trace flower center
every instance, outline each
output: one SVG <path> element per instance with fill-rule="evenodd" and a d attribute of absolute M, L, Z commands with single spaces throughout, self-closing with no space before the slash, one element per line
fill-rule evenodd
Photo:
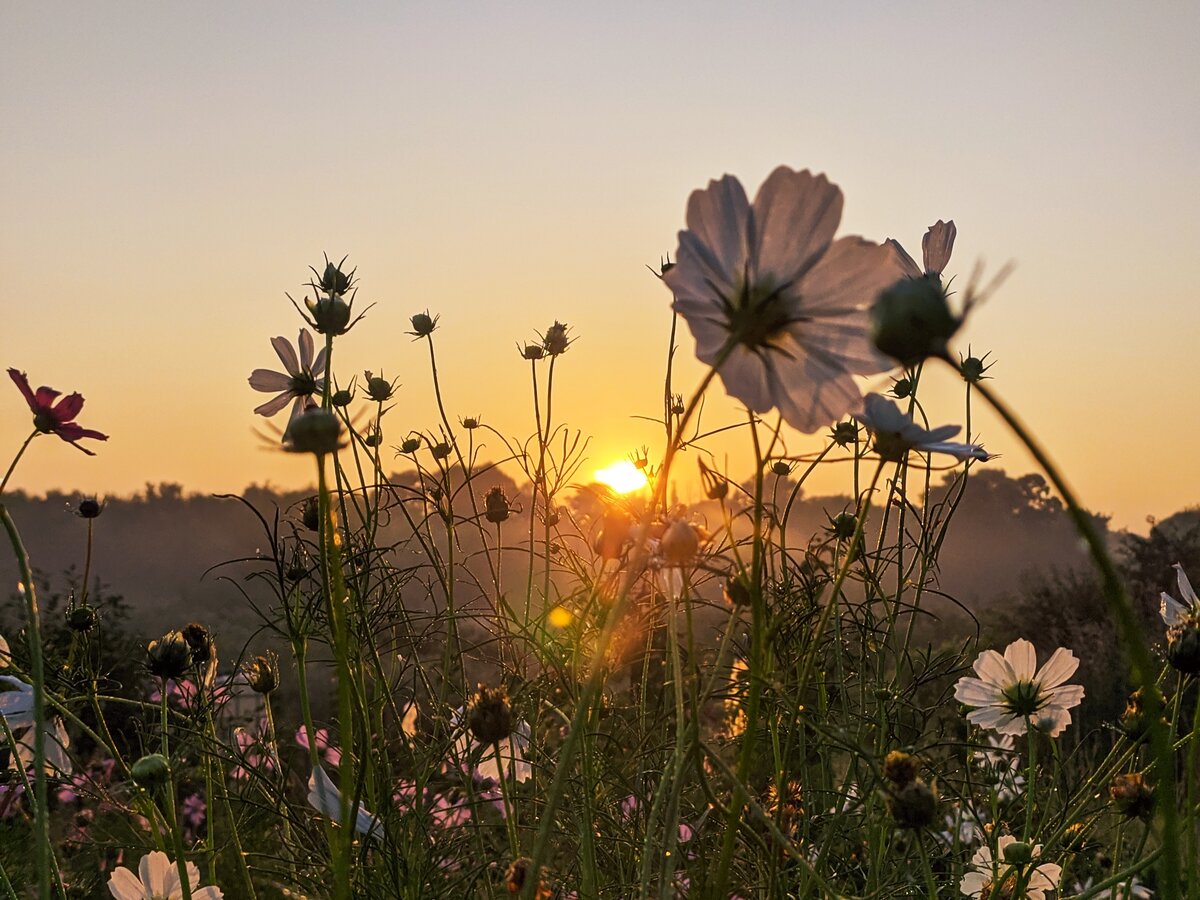
<path fill-rule="evenodd" d="M 747 278 L 743 282 L 733 302 L 725 303 L 731 333 L 736 341 L 753 350 L 768 346 L 771 340 L 797 319 L 783 302 L 782 294 L 786 285 L 777 285 L 771 280 L 752 281 Z"/>
<path fill-rule="evenodd" d="M 1045 704 L 1047 699 L 1041 690 L 1040 685 L 1029 681 L 1018 681 L 1004 689 L 1002 693 L 1009 711 L 1015 715 L 1023 717 L 1032 715 L 1041 709 Z"/>
<path fill-rule="evenodd" d="M 308 396 L 312 394 L 316 391 L 316 381 L 313 375 L 306 371 L 303 371 L 298 374 L 291 377 L 289 385 L 289 392 L 295 396 Z"/>
<path fill-rule="evenodd" d="M 59 424 L 49 410 L 42 410 L 34 414 L 33 423 L 36 429 L 42 433 L 53 433 Z"/>

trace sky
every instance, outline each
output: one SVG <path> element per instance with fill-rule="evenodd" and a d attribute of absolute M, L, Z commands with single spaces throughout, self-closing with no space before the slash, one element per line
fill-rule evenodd
<path fill-rule="evenodd" d="M 402 383 L 384 429 L 387 444 L 437 424 L 426 346 L 408 337 L 410 315 L 427 310 L 441 317 L 435 337 L 442 392 L 451 418 L 476 414 L 508 436 L 532 433 L 529 371 L 515 347 L 561 319 L 578 338 L 556 368 L 555 418 L 592 437 L 585 475 L 645 443 L 661 452 L 661 430 L 634 417 L 659 413 L 671 296 L 646 267 L 675 250 L 689 192 L 728 172 L 753 190 L 779 164 L 825 172 L 847 198 L 840 233 L 901 240 L 916 256 L 926 226 L 953 217 L 960 235 L 949 270 L 963 286 L 978 261 L 991 273 L 1014 261 L 1014 274 L 969 320 L 954 345 L 994 359 L 993 383 L 1061 463 L 1085 504 L 1128 529 L 1200 502 L 1195 453 L 1200 437 L 1194 354 L 1200 343 L 1200 61 L 1198 4 L 1054 3 L 532 4 L 9 2 L 0 11 L 7 39 L 0 65 L 0 147 L 1 364 L 88 400 L 79 421 L 112 435 L 92 459 L 51 437 L 33 442 L 10 486 L 120 494 L 166 480 L 200 492 L 312 483 L 312 461 L 278 453 L 246 380 L 253 368 L 276 368 L 270 337 L 295 337 L 301 323 L 284 292 L 298 298 L 323 252 L 359 267 L 358 309 L 377 304 L 335 350 L 339 379 L 370 368 Z M 975 407 L 972 429 L 1010 474 L 1035 467 L 998 420 Z M 928 372 L 921 395 L 939 422 L 963 421 L 962 383 L 944 367 Z M 0 388 L 1 459 L 8 460 L 29 432 L 28 412 L 16 390 Z M 687 395 L 704 374 L 682 324 L 675 384 Z M 733 478 L 748 477 L 744 433 L 712 445 Z M 744 420 L 718 386 L 705 408 L 705 426 Z M 812 490 L 844 490 L 844 469 L 815 479 Z M 787 432 L 789 452 L 812 451 L 820 439 Z M 482 455 L 498 459 L 504 450 L 494 438 Z"/>

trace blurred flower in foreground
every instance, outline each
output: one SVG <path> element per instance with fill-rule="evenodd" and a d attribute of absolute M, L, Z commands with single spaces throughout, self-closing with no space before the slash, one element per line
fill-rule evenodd
<path fill-rule="evenodd" d="M 8 729 L 13 735 L 16 746 L 9 762 L 9 769 L 31 769 L 34 762 L 34 730 L 35 726 L 33 686 L 13 676 L 0 676 L 0 681 L 11 686 L 10 690 L 0 691 L 0 716 L 6 721 Z M 61 718 L 55 717 L 44 721 L 43 728 L 44 768 L 49 773 L 61 772 L 70 774 L 71 762 L 67 752 L 69 737 Z M 0 746 L 5 743 L 4 736 L 0 733 Z"/>
<path fill-rule="evenodd" d="M 1181 565 L 1177 563 L 1173 567 L 1176 571 L 1180 601 L 1163 591 L 1160 596 L 1160 614 L 1168 628 L 1179 625 L 1184 617 L 1190 612 L 1196 610 L 1200 602 Z"/>
<path fill-rule="evenodd" d="M 822 175 L 779 167 L 766 178 L 751 207 L 740 181 L 727 175 L 690 195 L 687 212 L 687 230 L 680 232 L 677 261 L 662 277 L 675 295 L 674 309 L 686 319 L 696 341 L 699 360 L 718 368 L 727 391 L 756 413 L 778 408 L 787 423 L 809 434 L 860 407 L 861 396 L 852 376 L 883 372 L 892 366 L 869 342 L 867 312 L 881 292 L 905 274 L 893 249 L 856 237 L 833 238 L 842 213 L 842 192 Z"/>
<path fill-rule="evenodd" d="M 324 390 L 324 379 L 319 378 L 325 371 L 326 355 L 324 347 L 314 358 L 314 343 L 311 333 L 301 328 L 298 339 L 299 357 L 291 344 L 285 337 L 279 336 L 270 340 L 287 373 L 255 368 L 248 380 L 253 389 L 263 392 L 279 392 L 276 397 L 257 407 L 254 412 L 265 417 L 273 416 L 285 407 L 289 401 L 294 401 L 289 420 L 290 425 L 312 401 L 313 394 Z"/>
<path fill-rule="evenodd" d="M 478 739 L 476 730 L 467 718 L 470 714 L 459 708 L 452 716 L 452 728 L 459 732 L 455 747 L 455 754 L 459 761 L 469 764 L 478 750 L 480 754 L 475 770 L 480 778 L 499 781 L 511 769 L 513 778 L 519 782 L 527 781 L 532 775 L 532 768 L 524 756 L 529 746 L 531 730 L 526 721 L 509 722 L 511 730 L 508 736 L 493 742 L 483 742 Z"/>
<path fill-rule="evenodd" d="M 1005 734 L 1025 734 L 1027 721 L 1055 738 L 1071 723 L 1070 709 L 1080 703 L 1084 696 L 1084 686 L 1064 684 L 1077 670 L 1079 661 L 1070 649 L 1058 648 L 1041 668 L 1037 669 L 1035 648 L 1028 640 L 1020 639 L 1008 645 L 1003 655 L 989 649 L 980 654 L 973 666 L 978 678 L 965 676 L 956 683 L 954 698 L 968 706 L 977 708 L 966 716 L 973 724 Z"/>
<path fill-rule="evenodd" d="M 154 851 L 142 857 L 137 876 L 128 867 L 115 868 L 108 882 L 108 890 L 116 900 L 182 900 L 184 893 L 180 880 L 178 866 L 165 853 Z M 224 893 L 216 886 L 198 888 L 201 877 L 197 866 L 187 861 L 186 867 L 191 897 L 195 900 L 222 900 Z"/>
<path fill-rule="evenodd" d="M 874 433 L 874 450 L 886 461 L 901 462 L 909 451 L 914 450 L 930 453 L 936 452 L 948 454 L 960 460 L 975 459 L 984 462 L 990 457 L 980 446 L 968 443 L 952 442 L 945 440 L 961 432 L 961 426 L 949 425 L 927 430 L 916 424 L 910 415 L 903 413 L 895 403 L 877 394 L 867 394 L 863 412 L 856 415 L 857 419 Z"/>
<path fill-rule="evenodd" d="M 1019 896 L 1034 900 L 1045 900 L 1046 892 L 1054 890 L 1062 874 L 1062 868 L 1055 864 L 1041 862 L 1038 858 L 1041 849 L 1040 845 L 1029 846 L 1018 843 L 1014 836 L 1004 834 L 998 838 L 999 859 L 995 859 L 989 846 L 980 847 L 972 857 L 971 864 L 974 870 L 964 875 L 960 883 L 960 890 L 964 895 L 982 898 L 998 897 L 1007 898 L 1018 897 L 1017 887 L 1024 873 L 1024 891 Z M 1026 867 L 1031 870 L 1025 875 Z"/>
<path fill-rule="evenodd" d="M 108 441 L 108 436 L 97 431 L 85 428 L 73 421 L 81 411 L 84 404 L 84 398 L 79 393 L 73 393 L 54 403 L 61 393 L 46 386 L 39 387 L 36 392 L 32 391 L 26 374 L 14 368 L 9 368 L 8 373 L 22 394 L 34 416 L 33 423 L 38 432 L 46 434 L 53 433 L 88 455 L 96 455 L 76 442 L 84 438 Z"/>
<path fill-rule="evenodd" d="M 335 822 L 340 822 L 341 812 L 341 794 L 322 767 L 318 766 L 313 771 L 308 783 L 308 801 L 311 806 Z M 356 812 L 354 826 L 355 831 L 368 837 L 382 838 L 382 826 L 374 815 L 360 805 Z"/>

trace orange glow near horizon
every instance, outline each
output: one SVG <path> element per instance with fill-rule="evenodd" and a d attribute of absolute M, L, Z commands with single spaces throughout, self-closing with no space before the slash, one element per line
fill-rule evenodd
<path fill-rule="evenodd" d="M 644 472 L 635 466 L 631 461 L 624 459 L 615 462 L 604 468 L 595 471 L 593 476 L 596 481 L 605 485 L 618 494 L 627 494 L 642 489 L 648 484 L 648 480 Z"/>

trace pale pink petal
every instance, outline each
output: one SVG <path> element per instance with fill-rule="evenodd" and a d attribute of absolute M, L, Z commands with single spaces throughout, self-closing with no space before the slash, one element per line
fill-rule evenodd
<path fill-rule="evenodd" d="M 314 343 L 311 333 L 306 329 L 301 328 L 299 332 L 298 343 L 300 356 L 299 360 L 301 369 L 305 371 L 311 371 L 313 363 Z"/>
<path fill-rule="evenodd" d="M 696 341 L 696 355 L 701 362 L 711 365 L 716 363 L 730 336 L 730 328 L 728 320 L 717 305 L 706 299 L 699 299 L 688 296 L 680 296 L 674 301 L 673 308 L 687 323 Z"/>
<path fill-rule="evenodd" d="M 971 711 L 967 716 L 968 721 L 984 729 L 996 730 L 1005 734 L 1015 718 L 1007 709 L 997 706 L 990 706 Z M 1017 733 L 1024 733 L 1024 725 L 1022 721 L 1020 729 Z"/>
<path fill-rule="evenodd" d="M 209 886 L 197 890 L 193 890 L 191 895 L 194 900 L 224 900 L 223 894 L 220 888 L 213 886 Z"/>
<path fill-rule="evenodd" d="M 923 273 L 922 270 L 902 246 L 899 242 L 890 238 L 885 241 L 885 245 L 889 247 L 896 255 L 898 264 L 901 268 L 905 276 L 912 278 L 920 277 Z"/>
<path fill-rule="evenodd" d="M 859 410 L 862 404 L 862 398 L 854 379 L 824 354 L 806 353 L 798 364 L 780 360 L 780 356 L 772 356 L 778 371 L 779 389 L 775 397 L 780 413 L 788 424 L 804 433 L 812 433 Z"/>
<path fill-rule="evenodd" d="M 1085 697 L 1085 688 L 1081 685 L 1061 685 L 1049 691 L 1051 705 L 1065 708 L 1069 708 L 1079 705 Z"/>
<path fill-rule="evenodd" d="M 1160 596 L 1161 600 L 1160 607 L 1160 614 L 1168 628 L 1177 625 L 1187 611 L 1187 607 L 1176 601 L 1166 593 L 1164 591 Z"/>
<path fill-rule="evenodd" d="M 925 269 L 927 273 L 940 275 L 949 261 L 956 235 L 956 227 L 953 221 L 945 222 L 940 220 L 929 228 L 922 241 Z"/>
<path fill-rule="evenodd" d="M 810 269 L 830 244 L 841 218 L 843 199 L 840 189 L 829 182 L 823 174 L 815 176 L 808 170 L 797 172 L 781 165 L 771 173 L 759 189 L 753 207 L 754 246 L 752 264 L 754 277 L 773 281 L 776 286 L 794 281 Z"/>
<path fill-rule="evenodd" d="M 1174 566 L 1177 572 L 1177 580 L 1182 602 L 1190 606 L 1194 606 L 1200 603 L 1181 565 L 1177 563 Z"/>
<path fill-rule="evenodd" d="M 773 407 L 773 399 L 768 369 L 761 358 L 743 345 L 739 345 L 731 353 L 720 369 L 720 374 L 727 392 L 755 412 L 764 412 Z"/>
<path fill-rule="evenodd" d="M 129 868 L 119 867 L 113 871 L 107 884 L 108 890 L 116 900 L 145 900 L 147 895 L 142 882 L 134 874 Z"/>
<path fill-rule="evenodd" d="M 248 380 L 249 385 L 256 390 L 266 392 L 286 391 L 290 389 L 292 381 L 291 376 L 270 370 L 260 369 L 255 369 Z"/>
<path fill-rule="evenodd" d="M 694 191 L 689 198 L 686 216 L 688 231 L 694 236 L 696 243 L 687 243 L 688 254 L 695 254 L 697 261 L 721 274 L 739 276 L 743 273 L 748 256 L 747 235 L 750 216 L 749 204 L 744 190 L 737 178 L 726 174 L 719 180 L 710 181 L 707 189 Z M 684 233 L 680 234 L 681 251 L 685 248 Z M 668 277 L 680 265 L 668 271 Z"/>
<path fill-rule="evenodd" d="M 319 376 L 324 372 L 326 364 L 326 348 L 323 347 L 318 353 L 315 360 L 312 364 L 311 373 L 315 376 Z M 320 385 L 323 387 L 323 383 Z"/>
<path fill-rule="evenodd" d="M 293 376 L 301 373 L 295 351 L 290 342 L 284 337 L 278 336 L 271 339 L 271 343 L 275 350 L 286 371 Z"/>
<path fill-rule="evenodd" d="M 994 684 L 964 675 L 955 685 L 955 700 L 970 706 L 979 707 L 985 706 L 999 702 L 1002 698 L 1000 691 Z"/>
<path fill-rule="evenodd" d="M 1022 638 L 1011 643 L 1004 652 L 1004 656 L 1010 665 L 1016 681 L 1025 681 L 1032 682 L 1037 671 L 1036 652 L 1032 643 Z"/>
<path fill-rule="evenodd" d="M 157 896 L 164 897 L 168 896 L 166 889 L 166 880 L 169 874 L 174 868 L 166 854 L 160 851 L 153 851 L 143 856 L 139 866 L 139 872 L 142 882 L 150 896 Z"/>
<path fill-rule="evenodd" d="M 935 442 L 920 444 L 917 449 L 927 452 L 948 454 L 961 461 L 973 459 L 985 463 L 991 456 L 979 445 L 956 442 Z"/>
<path fill-rule="evenodd" d="M 1072 651 L 1066 648 L 1058 648 L 1047 661 L 1038 673 L 1036 680 L 1045 691 L 1054 688 L 1065 683 L 1075 672 L 1079 665 L 1079 660 L 1075 656 Z"/>
<path fill-rule="evenodd" d="M 989 649 L 981 652 L 974 665 L 974 669 L 981 679 L 995 685 L 999 688 L 1004 688 L 1018 680 L 1014 671 L 1007 659 L 994 650 Z"/>
<path fill-rule="evenodd" d="M 289 392 L 284 392 L 255 408 L 254 413 L 262 416 L 269 417 L 274 415 L 287 406 L 288 403 L 293 400 L 293 395 Z"/>

